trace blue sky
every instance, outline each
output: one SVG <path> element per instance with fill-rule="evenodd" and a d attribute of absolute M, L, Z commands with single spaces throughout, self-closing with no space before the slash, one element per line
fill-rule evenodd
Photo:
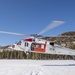
<path fill-rule="evenodd" d="M 3 31 L 7 31 L 21 33 L 29 34 L 38 33 L 42 30 L 49 24 L 53 21 L 51 20 L 61 20 L 65 21 L 65 24 L 62 25 L 51 30 L 50 30 L 42 35 L 46 36 L 47 34 L 47 36 L 51 35 L 49 36 L 53 35 L 57 35 L 63 32 L 71 31 L 75 31 L 75 0 L 0 0 L 0 30 Z M 17 36 L 13 35 L 1 34 L 0 32 L 0 45 L 2 46 L 10 44 L 12 44 L 17 41 L 26 37 L 21 36 Z"/>

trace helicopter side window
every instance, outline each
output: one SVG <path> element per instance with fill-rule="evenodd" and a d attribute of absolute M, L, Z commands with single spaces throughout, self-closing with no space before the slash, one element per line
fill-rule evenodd
<path fill-rule="evenodd" d="M 25 45 L 26 47 L 26 43 L 25 41 Z"/>
<path fill-rule="evenodd" d="M 41 45 L 41 49 L 44 49 L 44 45 Z"/>
<path fill-rule="evenodd" d="M 29 44 L 25 42 L 25 46 L 27 46 L 27 48 Z"/>
<path fill-rule="evenodd" d="M 27 46 L 28 48 L 28 44 L 27 42 Z"/>
<path fill-rule="evenodd" d="M 50 42 L 50 45 L 54 46 L 54 42 Z"/>
<path fill-rule="evenodd" d="M 40 47 L 38 46 L 40 45 L 36 45 L 36 48 Z"/>

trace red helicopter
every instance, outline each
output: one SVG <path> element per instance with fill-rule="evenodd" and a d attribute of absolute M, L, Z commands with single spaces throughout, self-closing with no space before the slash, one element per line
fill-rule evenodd
<path fill-rule="evenodd" d="M 54 22 L 53 20 L 51 24 L 50 24 L 43 30 L 39 33 L 37 34 L 29 34 L 31 35 L 26 34 L 14 33 L 12 32 L 0 31 L 0 33 L 10 34 L 24 36 L 29 36 L 31 37 L 20 40 L 14 44 L 9 47 L 10 48 L 14 50 L 17 50 L 24 51 L 27 55 L 31 52 L 39 53 L 50 54 L 64 55 L 68 55 L 75 56 L 75 50 L 63 47 L 54 43 L 53 41 L 50 41 L 39 38 L 41 35 L 42 34 L 48 31 L 49 30 L 61 25 L 65 23 L 66 22 L 62 21 L 54 20 Z M 55 36 L 58 37 L 69 37 L 67 36 Z"/>

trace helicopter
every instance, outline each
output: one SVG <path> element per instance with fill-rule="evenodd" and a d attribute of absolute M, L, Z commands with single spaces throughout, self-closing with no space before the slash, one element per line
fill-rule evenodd
<path fill-rule="evenodd" d="M 64 55 L 66 55 L 75 56 L 75 50 L 64 47 L 61 46 L 56 44 L 52 41 L 45 40 L 39 37 L 43 37 L 41 35 L 49 30 L 50 30 L 65 23 L 64 21 L 54 20 L 55 21 L 51 21 L 53 22 L 47 26 L 47 27 L 37 34 L 26 34 L 16 33 L 12 32 L 0 31 L 0 33 L 9 34 L 23 36 L 29 36 L 31 37 L 20 40 L 14 44 L 9 46 L 8 48 L 15 50 L 24 51 L 26 54 L 27 56 L 30 52 L 37 53 L 51 54 Z M 69 36 L 55 36 L 58 37 L 71 37 Z"/>

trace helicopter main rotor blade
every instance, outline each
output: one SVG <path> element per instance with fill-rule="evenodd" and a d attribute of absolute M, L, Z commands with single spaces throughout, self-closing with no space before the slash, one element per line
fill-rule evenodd
<path fill-rule="evenodd" d="M 15 35 L 24 36 L 30 36 L 26 34 L 16 33 L 12 32 L 0 31 L 0 33 L 9 34 Z"/>
<path fill-rule="evenodd" d="M 45 29 L 41 31 L 38 35 L 40 35 L 48 31 L 49 30 L 50 30 L 66 22 L 62 21 L 55 20 L 53 21 L 52 22 L 52 23 L 48 25 Z"/>

